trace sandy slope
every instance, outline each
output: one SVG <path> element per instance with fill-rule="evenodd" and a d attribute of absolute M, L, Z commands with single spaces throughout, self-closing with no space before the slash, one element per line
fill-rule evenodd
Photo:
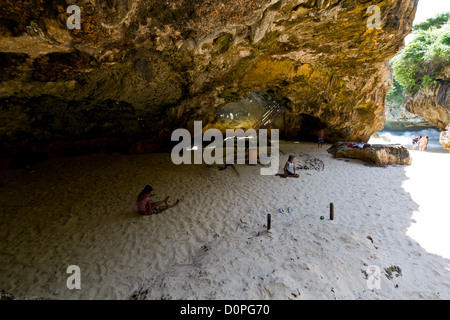
<path fill-rule="evenodd" d="M 356 160 L 337 160 L 314 144 L 281 144 L 281 149 L 291 153 L 306 153 L 322 159 L 325 164 L 325 171 L 301 171 L 300 179 L 282 179 L 278 177 L 259 175 L 259 166 L 234 166 L 221 171 L 216 166 L 192 165 L 174 166 L 167 154 L 125 156 L 121 155 L 98 155 L 48 161 L 37 165 L 30 171 L 14 170 L 2 171 L 0 193 L 0 287 L 18 296 L 37 296 L 53 299 L 126 299 L 133 297 L 151 299 L 414 299 L 450 299 L 450 263 L 448 223 L 449 217 L 445 189 L 437 181 L 449 181 L 448 167 L 450 154 L 414 153 L 413 166 L 369 167 Z M 180 205 L 161 215 L 142 217 L 135 213 L 135 199 L 140 189 L 148 183 L 153 186 L 158 200 L 169 194 L 172 199 L 183 198 Z M 369 265 L 377 265 L 382 269 L 381 290 L 368 290 L 364 272 Z M 78 265 L 81 269 L 81 290 L 68 290 L 66 285 L 68 265 Z M 401 275 L 395 272 L 391 281 L 383 270 L 392 266 L 401 267 Z M 328 221 L 329 202 L 335 203 L 335 221 Z M 264 231 L 268 212 L 272 214 L 272 229 L 270 233 Z M 286 212 L 288 205 L 295 210 L 291 213 Z M 278 213 L 279 207 L 284 207 L 285 214 Z"/>

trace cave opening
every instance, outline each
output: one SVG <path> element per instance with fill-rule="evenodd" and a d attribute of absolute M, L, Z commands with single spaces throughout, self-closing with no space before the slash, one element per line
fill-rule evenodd
<path fill-rule="evenodd" d="M 317 117 L 306 114 L 300 114 L 301 120 L 301 125 L 297 135 L 297 138 L 302 141 L 312 141 L 316 142 L 318 137 L 319 130 L 324 130 L 327 128 L 327 124 L 319 118 Z"/>

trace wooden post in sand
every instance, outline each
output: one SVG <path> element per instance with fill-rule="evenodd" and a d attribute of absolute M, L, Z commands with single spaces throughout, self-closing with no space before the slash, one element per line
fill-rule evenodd
<path fill-rule="evenodd" d="M 334 203 L 330 203 L 330 220 L 334 220 Z"/>
<path fill-rule="evenodd" d="M 270 230 L 271 228 L 271 214 L 268 214 L 267 217 L 267 230 Z"/>

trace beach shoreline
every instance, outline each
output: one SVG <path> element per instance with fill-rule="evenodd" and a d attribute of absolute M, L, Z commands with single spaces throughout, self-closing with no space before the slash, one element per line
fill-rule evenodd
<path fill-rule="evenodd" d="M 37 164 L 28 170 L 5 170 L 1 177 L 0 199 L 2 203 L 0 243 L 0 288 L 18 297 L 40 297 L 44 299 L 359 299 L 450 299 L 450 253 L 444 244 L 450 243 L 445 227 L 447 223 L 445 190 L 438 181 L 449 181 L 449 173 L 445 170 L 450 154 L 414 151 L 412 166 L 369 167 L 354 159 L 334 159 L 326 151 L 329 145 L 318 148 L 316 143 L 280 142 L 280 165 L 284 165 L 288 154 L 309 155 L 324 161 L 324 170 L 299 170 L 300 179 L 286 179 L 258 174 L 261 166 L 235 165 L 221 171 L 217 165 L 173 165 L 168 154 L 125 155 L 119 154 L 102 154 L 49 160 Z M 169 195 L 171 200 L 182 199 L 179 205 L 159 215 L 141 216 L 136 213 L 136 195 L 147 184 L 152 185 L 158 201 Z M 69 290 L 66 285 L 69 265 L 78 265 L 81 271 L 81 290 Z M 369 290 L 366 270 L 370 266 L 378 266 L 381 271 L 381 290 Z M 330 202 L 335 205 L 335 221 L 328 220 Z M 267 213 L 272 215 L 272 229 L 266 232 Z"/>

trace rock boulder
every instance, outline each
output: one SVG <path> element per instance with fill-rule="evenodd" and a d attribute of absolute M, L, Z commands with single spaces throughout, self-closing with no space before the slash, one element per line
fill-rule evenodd
<path fill-rule="evenodd" d="M 378 165 L 391 165 L 395 164 L 402 165 L 411 165 L 411 158 L 408 150 L 401 145 L 397 144 L 384 145 L 374 144 L 370 145 L 366 144 L 366 147 L 362 148 L 356 147 L 348 147 L 348 142 L 339 142 L 332 145 L 327 151 L 335 156 L 335 158 L 349 158 L 358 159 Z"/>
<path fill-rule="evenodd" d="M 445 131 L 442 131 L 440 137 L 440 142 L 444 147 L 446 150 L 450 151 L 450 124 L 446 127 Z"/>

